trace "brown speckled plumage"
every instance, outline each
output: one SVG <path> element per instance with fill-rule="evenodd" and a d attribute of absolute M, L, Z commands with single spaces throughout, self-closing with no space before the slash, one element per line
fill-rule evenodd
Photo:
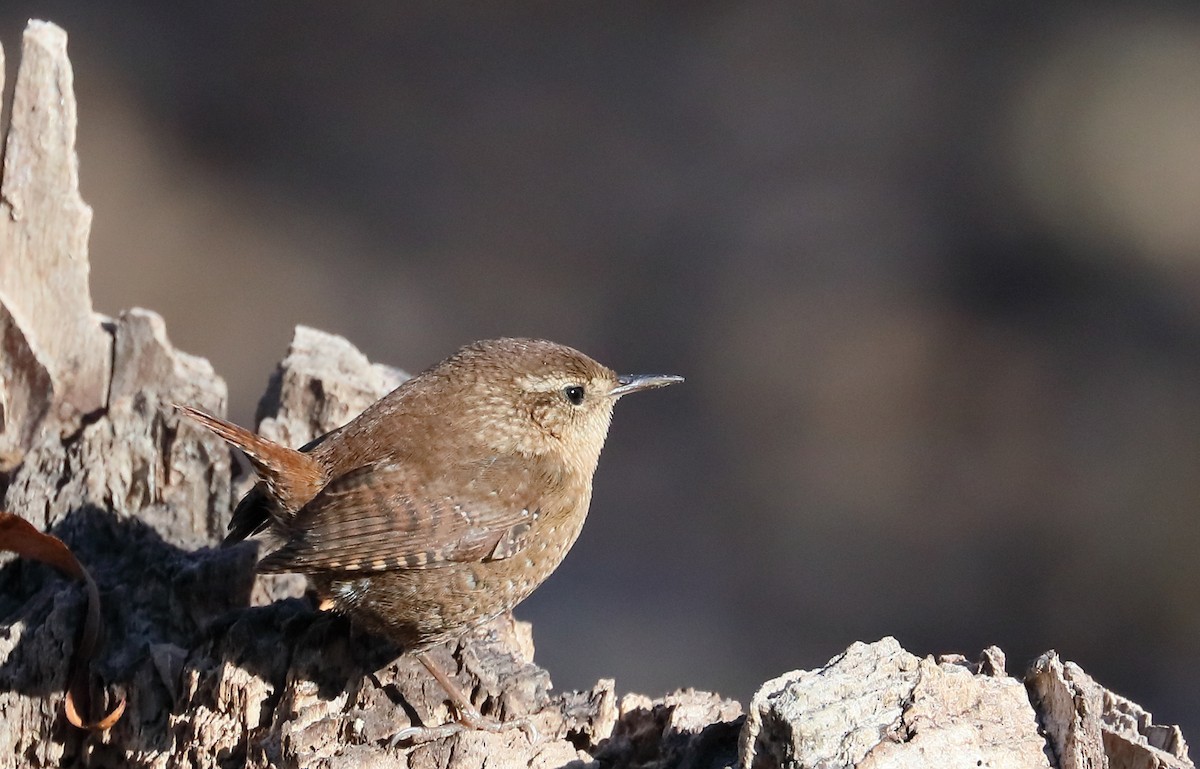
<path fill-rule="evenodd" d="M 452 638 L 516 606 L 552 573 L 577 538 L 589 508 L 593 476 L 616 399 L 625 393 L 680 381 L 677 376 L 622 377 L 574 349 L 538 339 L 500 339 L 474 343 L 398 387 L 346 425 L 297 450 L 279 446 L 227 422 L 185 407 L 180 409 L 247 453 L 263 480 L 234 511 L 227 544 L 267 528 L 284 544 L 259 562 L 261 572 L 305 572 L 322 596 L 357 623 L 421 655 L 422 650 Z"/>

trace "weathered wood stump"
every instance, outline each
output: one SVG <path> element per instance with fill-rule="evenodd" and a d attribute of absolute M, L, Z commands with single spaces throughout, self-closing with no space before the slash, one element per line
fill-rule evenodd
<path fill-rule="evenodd" d="M 0 215 L 0 485 L 2 507 L 66 541 L 99 585 L 105 634 L 89 669 L 99 701 L 82 704 L 101 713 L 121 697 L 128 707 L 113 727 L 92 731 L 73 728 L 63 715 L 64 692 L 86 598 L 84 590 L 41 564 L 5 555 L 0 568 L 0 766 L 287 767 L 558 767 L 577 762 L 619 767 L 928 766 L 1192 767 L 1178 728 L 1154 726 L 1148 714 L 1049 653 L 1037 661 L 1023 683 L 1006 675 L 1000 650 L 988 649 L 976 664 L 959 657 L 918 659 L 891 639 L 852 647 L 818 671 L 789 673 L 764 685 L 744 718 L 739 703 L 690 689 L 660 698 L 616 694 L 613 681 L 601 681 L 589 691 L 553 694 L 547 673 L 534 664 L 531 628 L 507 616 L 437 653 L 486 715 L 531 715 L 542 737 L 532 744 L 522 732 L 464 733 L 423 745 L 392 747 L 387 738 L 412 722 L 438 723 L 450 718 L 442 691 L 415 661 L 310 605 L 301 577 L 255 577 L 256 544 L 218 549 L 232 503 L 252 482 L 244 465 L 217 437 L 178 418 L 171 404 L 188 403 L 222 414 L 226 386 L 206 361 L 173 349 L 159 315 L 134 309 L 112 319 L 94 314 L 88 289 L 87 241 L 91 212 L 79 197 L 74 140 L 76 119 L 65 33 L 48 23 L 29 23 L 5 143 Z M 403 372 L 371 363 L 344 339 L 300 327 L 259 408 L 259 431 L 294 446 L 343 423 L 405 378 Z"/>

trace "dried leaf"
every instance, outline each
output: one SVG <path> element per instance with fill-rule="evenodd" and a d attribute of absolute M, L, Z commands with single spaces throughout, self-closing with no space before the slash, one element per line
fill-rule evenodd
<path fill-rule="evenodd" d="M 63 542 L 54 536 L 42 533 L 22 518 L 0 510 L 0 549 L 11 551 L 22 557 L 36 560 L 48 564 L 74 579 L 89 580 L 86 571 Z"/>
<path fill-rule="evenodd" d="M 65 712 L 70 723 L 79 728 L 99 731 L 107 729 L 116 723 L 124 712 L 127 700 L 121 695 L 112 710 L 96 720 L 89 720 L 80 712 L 76 702 L 82 701 L 90 707 L 92 700 L 89 666 L 95 652 L 101 629 L 100 596 L 94 580 L 66 545 L 58 538 L 39 531 L 24 519 L 8 512 L 0 511 L 0 549 L 11 551 L 22 557 L 46 563 L 69 577 L 83 581 L 86 586 L 88 598 L 85 617 L 74 656 L 65 703 Z"/>

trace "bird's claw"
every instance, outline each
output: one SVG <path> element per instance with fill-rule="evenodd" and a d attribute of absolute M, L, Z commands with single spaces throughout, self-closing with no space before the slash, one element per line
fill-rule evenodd
<path fill-rule="evenodd" d="M 403 743 L 414 745 L 441 739 L 466 730 L 467 727 L 460 723 L 453 722 L 434 727 L 412 726 L 399 731 L 390 738 L 388 742 L 389 747 L 394 748 Z"/>
<path fill-rule="evenodd" d="M 472 708 L 459 713 L 457 721 L 433 727 L 412 726 L 401 730 L 391 737 L 388 743 L 393 748 L 404 742 L 414 745 L 442 739 L 464 731 L 483 731 L 498 733 L 512 729 L 519 729 L 524 732 L 531 745 L 540 741 L 540 733 L 529 718 L 525 717 L 502 721 L 485 717 L 477 710 Z"/>
<path fill-rule="evenodd" d="M 459 723 L 471 729 L 497 733 L 513 729 L 520 729 L 526 736 L 531 744 L 536 744 L 540 739 L 540 734 L 531 720 L 527 717 L 518 718 L 505 721 L 499 721 L 484 717 L 476 710 L 460 714 Z"/>

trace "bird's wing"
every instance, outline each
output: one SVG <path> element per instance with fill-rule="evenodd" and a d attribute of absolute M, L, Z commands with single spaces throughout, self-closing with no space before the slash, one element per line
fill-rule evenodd
<path fill-rule="evenodd" d="M 508 558 L 524 549 L 532 526 L 539 519 L 541 495 L 550 480 L 537 464 L 492 459 L 488 462 L 448 469 L 434 481 L 422 480 L 403 462 L 362 467 L 334 480 L 297 513 L 288 526 L 291 535 L 285 545 L 265 558 L 257 567 L 264 572 L 308 571 L 375 572 L 390 570 L 435 568 L 459 562 Z"/>

